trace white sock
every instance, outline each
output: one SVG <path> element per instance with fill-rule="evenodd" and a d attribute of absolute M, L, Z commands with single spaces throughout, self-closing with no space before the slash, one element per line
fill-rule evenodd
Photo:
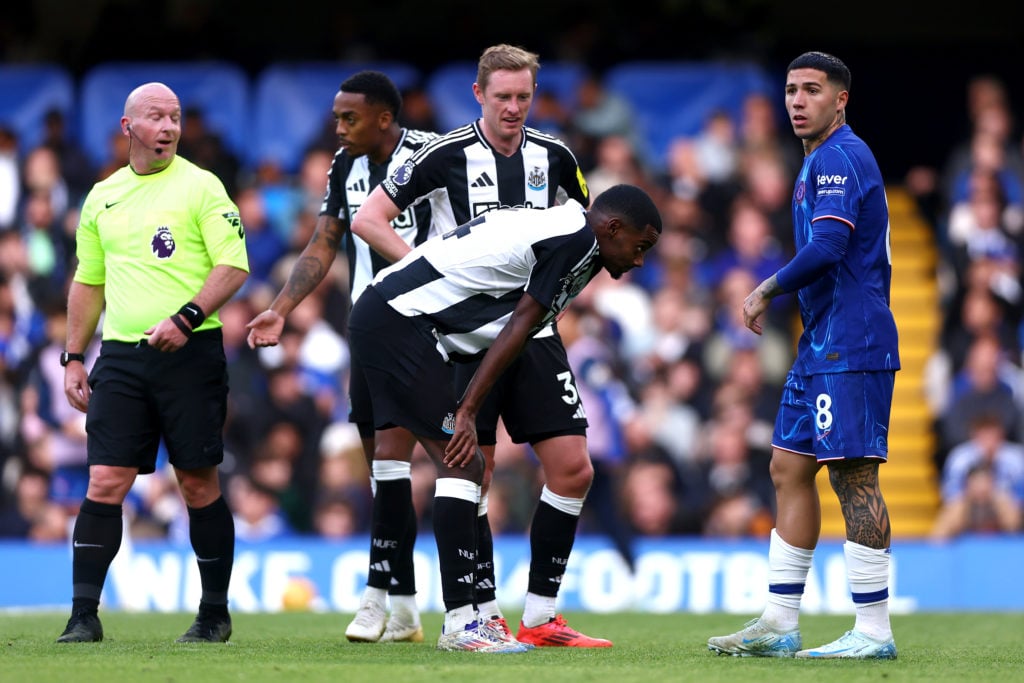
<path fill-rule="evenodd" d="M 811 566 L 814 550 L 795 547 L 783 540 L 775 528 L 771 530 L 768 577 L 769 581 L 769 589 L 766 606 L 761 618 L 770 628 L 779 631 L 790 631 L 798 627 L 799 609 L 807 575 Z"/>
<path fill-rule="evenodd" d="M 476 610 L 472 604 L 468 604 L 446 612 L 444 617 L 443 634 L 452 633 L 458 631 L 466 630 L 467 627 L 476 623 Z"/>
<path fill-rule="evenodd" d="M 556 509 L 569 515 L 579 517 L 586 498 L 576 498 L 561 496 L 552 492 L 545 484 L 541 490 L 540 500 L 550 505 Z"/>
<path fill-rule="evenodd" d="M 876 549 L 848 541 L 843 545 L 851 594 L 857 614 L 854 629 L 876 640 L 884 641 L 891 638 L 892 634 L 888 608 L 888 592 L 890 557 L 890 549 Z"/>
<path fill-rule="evenodd" d="M 529 628 L 536 627 L 549 622 L 556 616 L 556 597 L 551 597 L 543 596 L 528 592 L 525 599 L 524 610 L 522 621 L 523 625 Z"/>
<path fill-rule="evenodd" d="M 492 601 L 483 602 L 478 605 L 477 609 L 482 619 L 489 620 L 504 617 L 496 600 L 490 600 Z"/>
<path fill-rule="evenodd" d="M 386 604 L 388 590 L 369 586 L 365 586 L 361 602 L 361 604 L 370 603 L 375 603 L 384 608 Z"/>
<path fill-rule="evenodd" d="M 416 623 L 419 623 L 419 614 L 415 595 L 391 595 L 390 598 L 392 613 L 406 615 Z"/>

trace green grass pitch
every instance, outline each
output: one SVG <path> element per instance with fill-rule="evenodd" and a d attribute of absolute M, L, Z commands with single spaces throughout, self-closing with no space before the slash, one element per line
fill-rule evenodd
<path fill-rule="evenodd" d="M 746 621 L 743 616 L 678 614 L 568 614 L 569 623 L 585 632 L 612 639 L 615 647 L 605 650 L 540 649 L 516 656 L 437 652 L 434 648 L 441 621 L 440 614 L 424 614 L 426 642 L 418 644 L 351 644 L 342 635 L 351 615 L 285 612 L 277 614 L 235 614 L 233 636 L 229 645 L 180 645 L 172 641 L 191 624 L 191 614 L 101 613 L 106 639 L 98 644 L 55 644 L 67 618 L 63 613 L 0 614 L 0 680 L 39 683 L 110 683 L 146 681 L 173 683 L 291 681 L 345 683 L 368 681 L 405 683 L 430 682 L 539 683 L 663 681 L 786 683 L 839 683 L 847 681 L 972 681 L 1024 681 L 1024 613 L 919 614 L 892 617 L 900 659 L 892 662 L 801 661 L 717 656 L 706 649 L 706 637 L 734 631 Z M 805 646 L 821 645 L 852 626 L 852 616 L 804 615 L 801 624 Z M 510 612 L 510 623 L 519 616 Z"/>

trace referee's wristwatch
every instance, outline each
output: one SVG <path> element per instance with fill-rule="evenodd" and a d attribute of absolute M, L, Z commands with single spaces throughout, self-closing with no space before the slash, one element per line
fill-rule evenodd
<path fill-rule="evenodd" d="M 72 353 L 65 350 L 60 354 L 60 366 L 65 367 L 71 362 L 76 361 L 84 364 L 85 358 L 84 354 L 80 353 Z"/>

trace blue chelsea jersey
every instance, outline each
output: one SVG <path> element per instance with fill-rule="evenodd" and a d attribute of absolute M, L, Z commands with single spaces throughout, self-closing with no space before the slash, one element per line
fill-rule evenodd
<path fill-rule="evenodd" d="M 896 370 L 900 367 L 896 326 L 890 307 L 891 259 L 889 218 L 883 180 L 875 158 L 866 144 L 846 124 L 835 131 L 825 142 L 806 157 L 796 183 L 793 198 L 793 218 L 797 250 L 811 241 L 813 221 L 829 218 L 848 224 L 851 232 L 845 256 L 820 278 L 799 290 L 798 295 L 804 331 L 800 339 L 794 371 L 801 375 L 854 371 Z"/>

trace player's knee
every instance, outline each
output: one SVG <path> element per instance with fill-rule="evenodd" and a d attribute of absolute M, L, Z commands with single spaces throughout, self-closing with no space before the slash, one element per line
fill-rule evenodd
<path fill-rule="evenodd" d="M 817 472 L 820 466 L 814 457 L 776 450 L 772 456 L 769 467 L 770 475 L 776 489 L 799 487 L 814 486 Z"/>
<path fill-rule="evenodd" d="M 545 474 L 549 488 L 560 495 L 579 498 L 585 497 L 593 481 L 594 475 L 593 466 L 588 456 L 581 458 L 565 458 L 556 465 L 545 467 Z"/>

